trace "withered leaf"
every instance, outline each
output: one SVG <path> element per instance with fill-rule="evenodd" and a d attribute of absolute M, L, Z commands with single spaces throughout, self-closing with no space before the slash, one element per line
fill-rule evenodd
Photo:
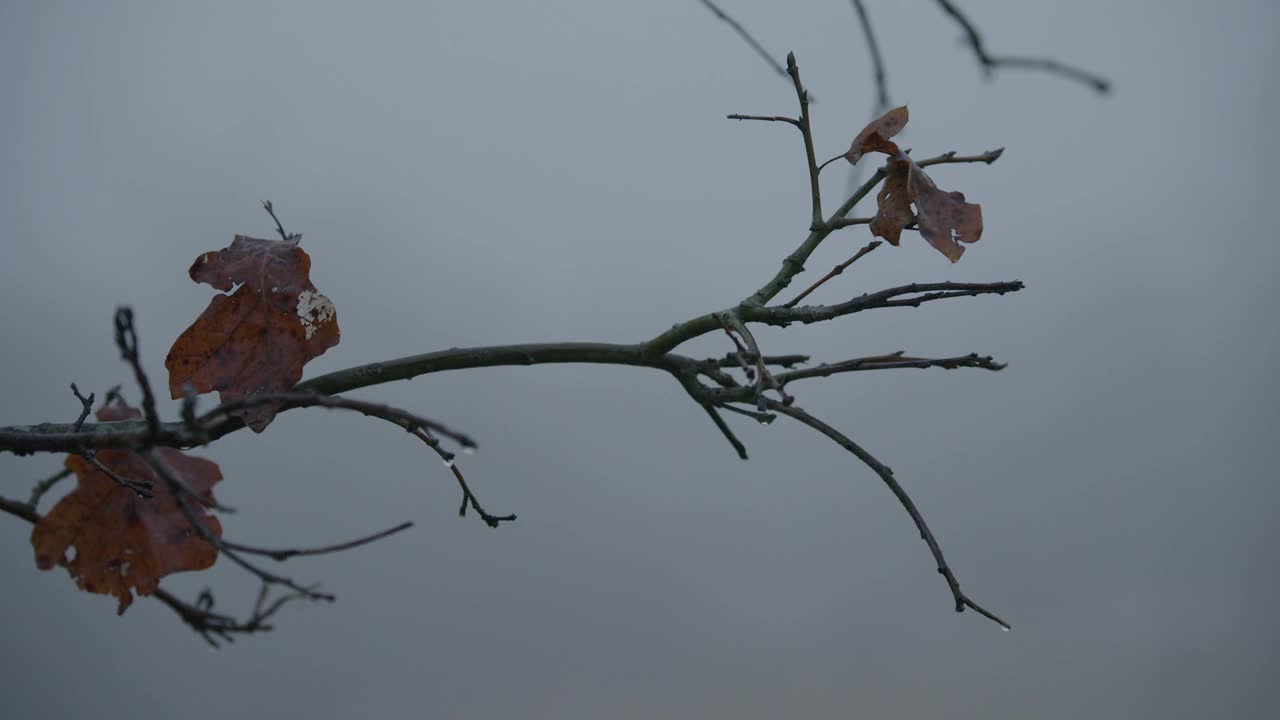
<path fill-rule="evenodd" d="M 870 225 L 870 230 L 874 236 L 882 237 L 894 246 L 899 245 L 902 230 L 911 223 L 914 218 L 911 208 L 912 198 L 909 191 L 909 176 L 913 165 L 910 161 L 894 160 L 890 162 L 888 174 L 877 196 L 877 212 Z"/>
<path fill-rule="evenodd" d="M 958 261 L 965 251 L 959 242 L 972 243 L 980 239 L 983 227 L 980 205 L 966 202 L 963 193 L 942 191 L 918 165 L 903 154 L 890 162 L 888 174 L 877 196 L 877 212 L 870 225 L 873 235 L 882 237 L 895 246 L 899 244 L 901 233 L 914 219 L 920 233 L 931 245 L 949 258 L 953 263 Z M 917 211 L 913 217 L 912 203 Z"/>
<path fill-rule="evenodd" d="M 902 106 L 891 110 L 869 124 L 856 136 L 844 157 L 852 164 L 856 164 L 865 153 L 872 152 L 880 152 L 891 155 L 897 154 L 900 148 L 889 140 L 899 133 L 907 123 L 909 114 L 907 106 Z"/>
<path fill-rule="evenodd" d="M 79 455 L 68 456 L 65 466 L 76 474 L 79 484 L 36 524 L 31 536 L 37 566 L 45 571 L 56 565 L 66 567 L 79 588 L 88 592 L 113 595 L 118 599 L 117 614 L 122 614 L 133 601 L 132 590 L 142 597 L 154 593 L 161 578 L 175 572 L 206 569 L 216 561 L 217 550 L 192 528 L 163 481 L 137 452 L 121 449 L 98 450 L 97 460 L 121 477 L 151 484 L 155 496 L 147 499 L 122 486 Z M 217 464 L 166 447 L 153 451 L 195 494 L 212 501 L 211 487 L 222 478 Z M 111 405 L 97 412 L 98 420 L 111 421 L 141 417 L 134 408 Z M 220 521 L 205 514 L 199 503 L 188 498 L 188 504 L 199 519 L 214 535 L 221 536 Z"/>
<path fill-rule="evenodd" d="M 184 384 L 190 383 L 198 393 L 218 391 L 223 403 L 258 394 L 289 391 L 301 378 L 303 365 L 339 342 L 340 336 L 334 305 L 312 285 L 309 278 L 310 260 L 294 239 L 283 241 L 237 236 L 229 247 L 202 254 L 188 271 L 193 280 L 230 293 L 214 297 L 202 315 L 175 341 L 166 359 L 171 397 L 180 398 Z M 261 405 L 234 413 L 256 432 L 264 430 L 278 412 L 279 405 Z"/>
<path fill-rule="evenodd" d="M 983 228 L 980 204 L 966 203 L 964 193 L 943 191 L 917 166 L 913 163 L 909 182 L 910 188 L 917 210 L 919 232 L 931 245 L 949 258 L 953 263 L 958 261 L 965 250 L 958 242 L 972 243 L 980 240 Z"/>

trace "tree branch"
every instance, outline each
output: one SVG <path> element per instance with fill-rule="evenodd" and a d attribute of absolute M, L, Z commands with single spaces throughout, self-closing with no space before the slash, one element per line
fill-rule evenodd
<path fill-rule="evenodd" d="M 946 369 L 975 368 L 997 371 L 1004 369 L 1006 365 L 994 361 L 993 357 L 974 354 L 945 358 L 924 358 L 906 357 L 903 350 L 886 355 L 857 358 L 834 363 L 826 363 L 813 367 L 775 374 L 774 379 L 782 388 L 792 382 L 805 379 L 825 377 L 851 372 L 894 369 L 915 369 L 938 368 Z M 708 390 L 707 394 L 726 409 L 736 409 L 724 403 L 754 403 L 757 397 L 751 388 L 736 386 Z"/>
<path fill-rule="evenodd" d="M 265 556 L 277 561 L 284 561 L 297 556 L 309 556 L 336 553 L 372 543 L 413 527 L 415 523 L 405 522 L 394 527 L 360 538 L 342 543 L 312 548 L 286 549 L 271 549 L 255 547 L 229 541 L 223 539 L 222 544 L 228 548 L 240 552 Z"/>
<path fill-rule="evenodd" d="M 787 53 L 787 71 L 792 80 L 801 112 L 799 125 L 803 138 L 809 176 L 812 208 L 811 231 L 822 226 L 823 217 L 819 181 L 819 171 L 816 164 L 809 109 L 810 102 L 809 95 L 801 80 L 794 53 Z"/>
<path fill-rule="evenodd" d="M 788 308 L 796 306 L 799 302 L 825 283 L 840 274 L 860 258 L 874 250 L 883 243 L 878 240 L 873 240 L 857 252 L 848 260 L 836 266 L 823 277 L 818 280 L 791 300 L 782 305 Z"/>
<path fill-rule="evenodd" d="M 725 12 L 710 0 L 701 0 L 702 4 L 719 19 L 727 24 L 778 74 L 783 77 L 787 77 L 787 71 L 746 29 L 743 25 Z"/>
<path fill-rule="evenodd" d="M 907 511 L 933 555 L 939 574 L 943 575 L 953 596 L 956 612 L 962 612 L 967 606 L 1009 631 L 1010 625 L 999 617 L 974 602 L 961 591 L 958 580 L 945 559 L 941 547 L 915 504 L 889 468 L 856 443 L 846 436 L 802 409 L 769 400 L 771 410 L 792 418 L 820 432 L 854 455 L 875 472 Z"/>
<path fill-rule="evenodd" d="M 852 4 L 866 40 L 872 65 L 873 77 L 876 87 L 877 104 L 872 117 L 879 117 L 889 108 L 890 104 L 887 80 L 883 62 L 875 33 L 872 28 L 868 14 L 862 0 L 852 0 Z"/>
<path fill-rule="evenodd" d="M 300 586 L 290 578 L 269 572 L 246 560 L 233 550 L 203 522 L 196 516 L 187 499 L 190 491 L 152 449 L 138 453 L 156 475 L 163 480 L 188 524 L 203 540 L 217 549 L 219 553 L 243 569 L 259 578 L 263 583 L 280 585 L 311 600 L 322 600 L 331 602 L 337 599 L 332 594 L 316 592 L 313 588 Z"/>
<path fill-rule="evenodd" d="M 1043 71 L 1077 81 L 1090 86 L 1101 95 L 1110 92 L 1110 83 L 1107 79 L 1051 59 L 1007 56 L 992 56 L 987 51 L 983 39 L 972 22 L 949 0 L 937 0 L 940 8 L 960 25 L 981 67 L 989 77 L 997 68 L 1019 68 Z"/>
<path fill-rule="evenodd" d="M 784 326 L 792 322 L 810 323 L 824 321 L 867 310 L 892 307 L 916 307 L 927 302 L 959 297 L 993 294 L 999 295 L 1024 289 L 1025 285 L 1020 281 L 991 283 L 961 283 L 951 282 L 929 283 L 913 283 L 859 296 L 846 302 L 828 306 L 814 305 L 795 307 L 778 306 L 770 307 L 750 307 L 741 309 L 740 314 L 742 320 Z"/>

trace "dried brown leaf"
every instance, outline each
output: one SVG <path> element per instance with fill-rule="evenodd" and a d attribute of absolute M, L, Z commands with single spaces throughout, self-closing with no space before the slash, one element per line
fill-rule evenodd
<path fill-rule="evenodd" d="M 78 586 L 87 592 L 114 595 L 118 601 L 117 613 L 123 613 L 133 601 L 133 590 L 142 597 L 154 593 L 161 578 L 175 572 L 206 569 L 216 561 L 217 551 L 192 528 L 165 484 L 138 453 L 122 449 L 98 450 L 96 459 L 121 477 L 151 484 L 155 496 L 146 499 L 121 485 L 79 455 L 68 456 L 65 466 L 78 476 L 78 486 L 64 497 L 36 525 L 31 536 L 37 566 L 45 571 L 56 565 L 66 567 Z M 217 464 L 167 448 L 157 448 L 154 452 L 191 490 L 209 502 L 213 499 L 211 488 L 222 478 Z M 139 418 L 138 410 L 113 404 L 97 412 L 98 420 L 107 421 Z M 189 501 L 191 508 L 209 531 L 220 537 L 222 528 L 216 518 L 206 515 L 197 502 Z"/>
<path fill-rule="evenodd" d="M 869 124 L 856 136 L 844 157 L 852 164 L 856 164 L 863 155 L 869 152 L 880 152 L 890 155 L 898 154 L 900 148 L 889 140 L 899 133 L 907 123 L 909 115 L 907 106 L 902 106 L 891 110 Z"/>
<path fill-rule="evenodd" d="M 289 391 L 300 379 L 304 364 L 338 343 L 340 338 L 334 305 L 312 285 L 309 279 L 310 259 L 294 240 L 280 241 L 237 236 L 229 247 L 201 255 L 188 271 L 193 280 L 230 293 L 214 297 L 202 315 L 175 341 L 166 360 L 172 397 L 179 398 L 188 382 L 200 393 L 218 391 L 223 403 L 259 394 Z M 256 432 L 261 432 L 274 417 L 280 406 L 264 404 L 234 413 Z"/>
<path fill-rule="evenodd" d="M 917 211 L 917 223 L 921 234 L 931 245 L 949 258 L 953 263 L 958 261 L 964 252 L 964 248 L 959 243 L 974 243 L 980 240 L 983 228 L 980 204 L 966 203 L 964 193 L 941 191 L 927 174 L 913 163 L 909 184 Z"/>
<path fill-rule="evenodd" d="M 874 236 L 882 237 L 894 246 L 899 245 L 902 230 L 915 219 L 911 209 L 912 198 L 909 191 L 909 177 L 913 164 L 909 161 L 895 160 L 890 162 L 888 174 L 877 196 L 878 210 L 870 225 L 870 229 Z"/>

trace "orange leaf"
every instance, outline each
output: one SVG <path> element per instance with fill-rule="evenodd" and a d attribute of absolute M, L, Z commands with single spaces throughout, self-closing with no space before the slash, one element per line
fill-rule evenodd
<path fill-rule="evenodd" d="M 214 297 L 202 315 L 175 341 L 166 359 L 171 397 L 180 398 L 184 384 L 189 383 L 199 392 L 219 391 L 223 403 L 258 394 L 288 391 L 301 379 L 303 365 L 339 342 L 340 337 L 334 305 L 312 285 L 309 279 L 310 258 L 295 241 L 279 241 L 237 236 L 229 247 L 199 256 L 188 272 L 193 280 L 230 293 Z M 256 432 L 264 430 L 278 412 L 279 405 L 263 405 L 234 413 Z"/>
<path fill-rule="evenodd" d="M 849 150 L 844 157 L 853 165 L 867 152 L 880 152 L 891 155 L 899 153 L 899 147 L 889 140 L 900 132 L 907 123 L 909 114 L 907 106 L 902 106 L 889 111 L 866 126 L 854 139 Z"/>
<path fill-rule="evenodd" d="M 78 486 L 64 497 L 36 525 L 31 536 L 37 566 L 45 571 L 56 565 L 65 566 L 82 591 L 116 596 L 119 615 L 134 601 L 131 590 L 144 597 L 155 591 L 161 578 L 170 573 L 208 568 L 215 562 L 218 552 L 191 527 L 168 488 L 141 456 L 131 450 L 105 449 L 97 452 L 97 460 L 117 474 L 134 481 L 151 483 L 155 497 L 143 498 L 116 482 L 79 455 L 68 456 L 65 466 L 78 476 Z M 219 467 L 211 461 L 190 457 L 177 450 L 162 447 L 154 452 L 188 487 L 207 500 L 212 500 L 211 487 L 221 479 Z M 141 413 L 130 407 L 108 406 L 97 412 L 98 419 L 105 421 L 138 418 Z M 194 513 L 213 534 L 222 536 L 219 520 L 206 514 L 195 501 L 188 502 Z"/>
<path fill-rule="evenodd" d="M 980 240 L 983 228 L 980 204 L 966 203 L 964 193 L 943 191 L 913 162 L 909 185 L 917 210 L 919 232 L 930 244 L 949 258 L 953 263 L 959 260 L 965 250 L 958 242 L 972 243 Z"/>

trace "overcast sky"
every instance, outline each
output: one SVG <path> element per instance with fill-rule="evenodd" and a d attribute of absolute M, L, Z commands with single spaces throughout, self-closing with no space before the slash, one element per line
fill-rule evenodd
<path fill-rule="evenodd" d="M 886 57 L 892 100 L 912 109 L 903 141 L 918 156 L 1009 148 L 997 164 L 939 166 L 932 178 L 984 206 L 985 234 L 955 266 L 909 232 L 900 248 L 881 248 L 813 298 L 823 303 L 906 282 L 1024 280 L 1025 292 L 866 313 L 815 326 L 758 332 L 766 352 L 811 354 L 818 362 L 903 350 L 916 355 L 995 354 L 1009 369 L 859 373 L 794 385 L 799 404 L 850 434 L 893 468 L 931 522 L 967 593 L 1012 621 L 1010 634 L 973 613 L 959 614 L 907 516 L 870 470 L 813 431 L 782 420 L 766 428 L 732 417 L 753 458 L 744 464 L 670 377 L 644 369 L 586 366 L 487 369 L 437 375 L 355 394 L 407 407 L 474 434 L 482 449 L 463 466 L 487 509 L 521 517 L 496 531 L 456 515 L 458 492 L 448 472 L 413 439 L 360 417 L 306 410 L 282 414 L 265 434 L 238 433 L 195 453 L 220 463 L 227 538 L 274 547 L 332 543 L 413 519 L 414 530 L 358 551 L 288 564 L 286 572 L 338 594 L 336 604 L 291 607 L 270 633 L 212 653 L 160 603 L 141 599 L 120 619 L 111 598 L 78 592 L 64 571 L 35 569 L 26 522 L 0 516 L 1 681 L 7 717 L 917 718 L 1275 717 L 1277 444 L 1274 212 L 1280 5 L 1268 2 L 965 2 L 993 52 L 1052 56 L 1110 76 L 1117 92 L 1106 98 L 1058 77 L 1008 70 L 985 82 L 954 23 L 931 2 L 867 2 Z M 419 3 L 0 2 L 0 148 L 2 425 L 75 419 L 68 382 L 99 391 L 130 378 L 110 340 L 114 307 L 135 307 L 145 363 L 162 386 L 167 346 L 205 307 L 212 291 L 185 276 L 192 259 L 241 233 L 269 237 L 268 197 L 311 255 L 313 283 L 337 305 L 343 342 L 307 367 L 307 374 L 455 346 L 562 340 L 638 342 L 685 318 L 732 305 L 771 276 L 808 227 L 808 187 L 797 133 L 783 125 L 726 121 L 726 113 L 793 114 L 792 89 L 698 2 L 434 2 Z M 842 153 L 875 105 L 866 49 L 849 2 L 722 2 L 778 57 L 793 49 L 812 92 L 818 156 Z M 162 585 L 188 598 L 213 584 L 220 609 L 244 615 L 257 584 L 223 560 L 208 572 L 170 577 Z M 61 459 L 0 457 L 0 496 L 23 498 Z M 858 227 L 833 236 L 808 265 L 816 277 L 869 239 Z M 829 203 L 849 187 L 842 163 L 823 173 Z M 683 349 L 705 357 L 730 349 L 722 334 Z"/>

